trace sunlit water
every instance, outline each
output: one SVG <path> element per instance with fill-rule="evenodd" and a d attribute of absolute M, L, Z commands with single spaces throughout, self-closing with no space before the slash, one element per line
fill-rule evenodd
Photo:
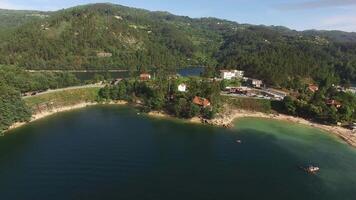
<path fill-rule="evenodd" d="M 14 131 L 4 137 L 0 137 L 0 200 L 60 200 L 83 199 L 87 200 L 116 199 L 153 199 L 187 200 L 208 199 L 262 199 L 281 200 L 289 199 L 352 200 L 356 199 L 356 151 L 332 135 L 311 128 L 283 122 L 258 119 L 243 119 L 236 122 L 236 128 L 231 130 L 188 124 L 178 121 L 156 120 L 138 114 L 132 109 L 124 107 L 106 106 L 98 106 L 61 114 L 35 122 Z M 321 172 L 317 175 L 309 175 L 298 169 L 299 165 L 310 164 L 315 164 L 321 167 Z M 241 145 L 235 142 L 241 140 Z"/>

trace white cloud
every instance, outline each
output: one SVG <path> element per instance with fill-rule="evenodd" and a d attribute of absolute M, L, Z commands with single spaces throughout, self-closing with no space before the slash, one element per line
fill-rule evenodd
<path fill-rule="evenodd" d="M 0 8 L 3 9 L 23 10 L 39 10 L 41 9 L 45 11 L 49 10 L 53 10 L 57 9 L 52 5 L 56 5 L 57 4 L 50 0 L 36 0 L 25 2 L 19 3 L 19 1 L 15 1 L 18 3 L 11 2 L 11 0 L 0 0 Z"/>
<path fill-rule="evenodd" d="M 356 32 L 356 14 L 351 14 L 349 15 L 338 15 L 329 17 L 321 20 L 320 24 L 320 28 L 330 30 L 341 30 L 353 32 Z"/>
<path fill-rule="evenodd" d="M 314 9 L 332 7 L 342 7 L 356 5 L 356 0 L 310 0 L 306 1 L 302 1 L 297 3 L 285 3 L 277 7 L 281 10 L 301 10 Z"/>

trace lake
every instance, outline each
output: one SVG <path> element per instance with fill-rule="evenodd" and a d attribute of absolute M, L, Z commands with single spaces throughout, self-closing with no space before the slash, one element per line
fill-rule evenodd
<path fill-rule="evenodd" d="M 124 71 L 120 72 L 72 72 L 79 80 L 84 81 L 90 80 L 93 79 L 96 74 L 99 74 L 104 76 L 109 75 L 110 75 L 110 77 L 115 79 L 120 78 L 128 78 L 129 76 L 129 72 L 127 71 Z M 184 68 L 177 70 L 177 73 L 184 77 L 195 76 L 200 76 L 203 71 L 204 71 L 204 67 L 186 67 L 188 68 Z"/>
<path fill-rule="evenodd" d="M 189 200 L 230 199 L 313 200 L 352 200 L 356 199 L 356 150 L 332 135 L 309 127 L 284 122 L 262 119 L 247 118 L 236 121 L 232 130 L 200 125 L 188 124 L 178 120 L 169 120 L 153 119 L 143 115 L 137 115 L 135 110 L 127 107 L 109 106 L 95 106 L 89 108 L 58 114 L 29 124 L 21 128 L 12 131 L 4 137 L 0 137 L 0 199 L 5 200 L 73 200 L 150 199 Z M 309 175 L 298 169 L 298 165 L 316 164 L 322 168 L 318 175 Z M 237 144 L 235 140 L 242 140 L 242 144 Z"/>

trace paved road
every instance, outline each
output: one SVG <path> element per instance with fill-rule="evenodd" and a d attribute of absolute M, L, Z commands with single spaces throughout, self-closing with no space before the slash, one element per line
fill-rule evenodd
<path fill-rule="evenodd" d="M 238 98 L 254 99 L 263 100 L 271 100 L 282 101 L 279 99 L 273 98 L 259 97 L 255 97 L 243 95 L 235 94 L 230 94 L 225 92 L 221 92 L 220 95 L 229 97 Z"/>
<path fill-rule="evenodd" d="M 90 85 L 76 86 L 70 87 L 57 89 L 51 90 L 52 89 L 42 92 L 35 94 L 37 95 L 32 95 L 23 97 L 23 99 L 25 99 L 31 97 L 47 94 L 52 93 L 64 91 L 71 90 L 79 89 L 90 88 L 101 88 L 105 86 L 105 84 L 88 84 Z"/>

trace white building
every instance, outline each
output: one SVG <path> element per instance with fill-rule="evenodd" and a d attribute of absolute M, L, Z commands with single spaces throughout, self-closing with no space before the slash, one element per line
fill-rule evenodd
<path fill-rule="evenodd" d="M 221 78 L 223 79 L 230 80 L 236 78 L 242 78 L 244 75 L 244 71 L 234 70 L 221 70 L 220 73 Z"/>
<path fill-rule="evenodd" d="M 178 91 L 181 92 L 186 92 L 187 88 L 186 84 L 181 84 L 179 85 L 178 86 Z"/>
<path fill-rule="evenodd" d="M 257 88 L 261 88 L 263 83 L 262 80 L 254 79 L 249 79 L 248 81 L 250 85 Z"/>

